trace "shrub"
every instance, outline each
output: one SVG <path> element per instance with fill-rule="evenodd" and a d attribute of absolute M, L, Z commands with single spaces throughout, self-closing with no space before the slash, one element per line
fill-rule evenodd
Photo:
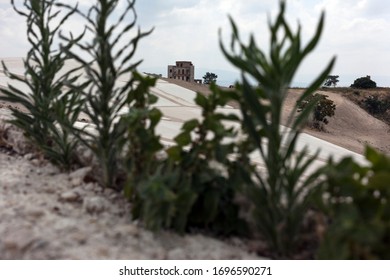
<path fill-rule="evenodd" d="M 319 201 L 318 205 L 322 205 L 322 209 L 329 219 L 329 223 L 318 252 L 318 257 L 322 259 L 389 259 L 390 255 L 388 248 L 390 248 L 390 190 L 389 186 L 390 178 L 390 158 L 368 147 L 365 154 L 369 164 L 368 166 L 359 165 L 350 158 L 345 158 L 337 163 L 330 161 L 326 171 L 326 182 L 319 192 Z"/>
<path fill-rule="evenodd" d="M 298 112 L 301 112 L 308 104 L 315 103 L 314 110 L 312 116 L 312 121 L 311 125 L 315 128 L 319 130 L 323 130 L 325 125 L 329 122 L 327 118 L 334 116 L 335 112 L 336 106 L 332 100 L 329 100 L 327 95 L 319 94 L 311 94 L 300 103 L 298 105 Z"/>
<path fill-rule="evenodd" d="M 363 107 L 371 114 L 376 115 L 380 115 L 386 113 L 387 110 L 390 109 L 390 98 L 384 99 L 382 100 L 377 97 L 379 96 L 373 95 L 375 96 L 370 95 L 372 96 L 369 96 L 362 101 L 363 103 Z"/>
<path fill-rule="evenodd" d="M 351 86 L 352 88 L 367 89 L 372 88 L 376 88 L 376 83 L 373 81 L 371 79 L 368 75 L 367 77 L 363 77 L 356 79 L 352 85 Z"/>
<path fill-rule="evenodd" d="M 318 156 L 307 156 L 307 150 L 295 151 L 297 140 L 310 114 L 315 106 L 314 102 L 308 104 L 295 119 L 298 103 L 289 119 L 289 130 L 285 131 L 280 127 L 283 104 L 287 94 L 288 88 L 302 60 L 312 51 L 318 42 L 323 28 L 323 14 L 320 20 L 315 34 L 306 46 L 301 49 L 301 42 L 300 31 L 294 34 L 288 25 L 285 18 L 285 1 L 280 1 L 280 11 L 275 22 L 270 25 L 271 37 L 269 58 L 258 48 L 252 35 L 248 45 L 241 42 L 237 27 L 231 19 L 233 33 L 230 52 L 221 44 L 222 51 L 228 60 L 242 72 L 242 83 L 237 83 L 234 97 L 239 104 L 243 119 L 241 125 L 247 136 L 241 144 L 241 150 L 249 154 L 254 151 L 260 155 L 264 165 L 264 171 L 251 167 L 247 168 L 248 164 L 237 166 L 240 170 L 242 184 L 246 183 L 248 199 L 252 202 L 254 210 L 253 215 L 258 228 L 265 239 L 278 256 L 284 258 L 292 255 L 299 246 L 302 224 L 310 204 L 312 191 L 317 184 L 318 173 L 307 174 L 308 168 Z M 301 102 L 310 96 L 323 82 L 328 75 L 334 63 L 334 58 L 319 76 L 304 92 L 298 101 Z M 255 81 L 258 87 L 253 87 L 249 81 L 249 77 Z"/>

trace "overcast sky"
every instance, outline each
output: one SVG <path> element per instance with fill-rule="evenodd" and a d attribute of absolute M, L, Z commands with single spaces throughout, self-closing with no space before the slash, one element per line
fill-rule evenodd
<path fill-rule="evenodd" d="M 174 64 L 176 60 L 190 60 L 195 64 L 196 78 L 201 78 L 207 70 L 218 74 L 220 83 L 227 84 L 234 82 L 234 68 L 225 60 L 218 46 L 218 30 L 221 29 L 224 42 L 228 45 L 231 31 L 228 20 L 228 14 L 234 18 L 244 38 L 253 32 L 259 45 L 264 48 L 268 46 L 269 38 L 267 28 L 267 18 L 273 18 L 278 10 L 278 0 L 247 0 L 243 1 L 231 0 L 137 0 L 138 24 L 145 30 L 154 27 L 153 33 L 142 41 L 136 55 L 145 60 L 139 69 L 166 75 L 167 64 Z M 322 10 L 326 10 L 326 21 L 324 33 L 318 47 L 306 60 L 294 82 L 298 85 L 303 85 L 311 81 L 325 66 L 332 56 L 337 55 L 337 62 L 332 74 L 340 75 L 340 85 L 349 86 L 355 78 L 370 75 L 379 86 L 390 86 L 390 34 L 390 1 L 376 0 L 287 0 L 287 15 L 291 26 L 296 27 L 299 22 L 302 26 L 304 40 L 308 40 L 313 33 Z M 0 57 L 23 57 L 28 47 L 25 37 L 25 23 L 11 8 L 8 0 L 0 0 Z M 82 0 L 81 3 L 88 3 L 92 1 Z"/>

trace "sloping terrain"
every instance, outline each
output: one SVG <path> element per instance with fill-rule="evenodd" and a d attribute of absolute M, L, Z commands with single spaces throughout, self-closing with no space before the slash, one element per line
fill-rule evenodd
<path fill-rule="evenodd" d="M 306 129 L 305 132 L 316 137 L 358 153 L 362 154 L 366 145 L 372 146 L 380 151 L 390 155 L 390 129 L 388 125 L 382 121 L 372 116 L 353 102 L 339 94 L 327 91 L 319 91 L 317 92 L 326 95 L 335 103 L 336 107 L 335 115 L 331 118 L 329 118 L 329 124 L 325 126 L 325 132 L 321 132 L 311 129 Z M 286 117 L 292 109 L 298 97 L 302 90 L 291 89 L 289 93 L 285 106 Z"/>
<path fill-rule="evenodd" d="M 336 105 L 335 117 L 329 118 L 329 124 L 325 126 L 325 131 L 321 132 L 308 128 L 304 132 L 306 133 L 349 150 L 357 153 L 362 154 L 366 145 L 370 145 L 380 151 L 390 155 L 390 128 L 387 124 L 371 115 L 336 90 L 333 93 L 331 88 L 326 91 L 317 90 L 317 92 L 328 96 L 329 99 L 333 100 Z M 295 103 L 304 89 L 290 89 L 284 107 L 283 123 L 287 124 L 287 117 L 291 112 Z M 163 79 L 191 90 L 200 92 L 204 94 L 209 94 L 210 90 L 206 86 L 202 85 L 192 84 L 184 81 L 169 79 Z"/>

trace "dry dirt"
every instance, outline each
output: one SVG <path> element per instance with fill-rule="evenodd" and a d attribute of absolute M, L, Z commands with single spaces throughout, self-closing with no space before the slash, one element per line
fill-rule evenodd
<path fill-rule="evenodd" d="M 311 129 L 306 129 L 305 132 L 309 134 L 357 153 L 363 154 L 366 145 L 369 145 L 390 156 L 390 127 L 382 121 L 370 115 L 356 104 L 337 93 L 329 92 L 317 91 L 317 93 L 327 95 L 330 100 L 334 101 L 336 108 L 335 115 L 329 119 L 329 124 L 325 126 L 326 131 L 322 132 Z M 286 113 L 284 117 L 284 122 L 286 122 L 287 113 L 291 111 L 302 90 L 298 89 L 291 89 L 288 96 L 286 100 L 284 111 Z"/>

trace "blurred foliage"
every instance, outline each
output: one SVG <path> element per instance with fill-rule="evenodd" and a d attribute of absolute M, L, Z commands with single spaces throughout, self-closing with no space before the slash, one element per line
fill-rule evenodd
<path fill-rule="evenodd" d="M 368 165 L 357 164 L 352 158 L 345 158 L 337 163 L 330 161 L 325 171 L 326 177 L 325 184 L 318 192 L 318 204 L 329 219 L 329 224 L 318 251 L 318 257 L 322 259 L 390 259 L 390 189 L 389 185 L 390 179 L 390 158 L 368 147 L 365 154 Z"/>
<path fill-rule="evenodd" d="M 232 163 L 231 157 L 234 151 L 235 143 L 231 140 L 236 134 L 234 127 L 226 128 L 222 122 L 238 120 L 237 116 L 217 112 L 217 108 L 225 105 L 229 98 L 221 93 L 217 87 L 212 85 L 212 93 L 207 97 L 197 93 L 195 101 L 202 111 L 202 119 L 192 119 L 185 122 L 182 127 L 181 132 L 174 139 L 176 144 L 167 149 L 167 156 L 149 177 L 145 178 L 138 189 L 142 199 L 137 200 L 134 214 L 135 218 L 140 217 L 155 230 L 164 227 L 170 227 L 182 233 L 193 228 L 201 228 L 213 233 L 225 235 L 246 233 L 247 226 L 239 216 L 239 207 L 234 201 L 238 187 L 230 178 Z"/>

